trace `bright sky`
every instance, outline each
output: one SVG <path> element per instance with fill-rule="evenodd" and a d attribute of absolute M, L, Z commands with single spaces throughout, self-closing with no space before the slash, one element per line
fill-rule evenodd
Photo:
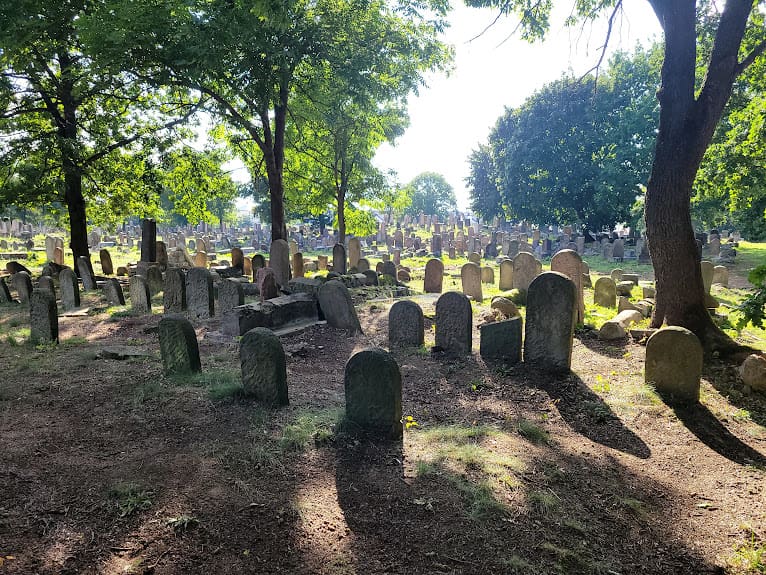
<path fill-rule="evenodd" d="M 442 174 L 454 188 L 460 209 L 468 206 L 468 194 L 464 180 L 469 172 L 467 160 L 470 153 L 480 143 L 485 143 L 490 130 L 506 106 L 516 107 L 536 90 L 570 70 L 579 76 L 597 64 L 605 35 L 606 25 L 568 29 L 561 24 L 568 12 L 559 11 L 544 43 L 529 44 L 517 36 L 507 38 L 515 25 L 514 21 L 502 19 L 483 35 L 469 43 L 495 19 L 496 12 L 484 9 L 467 8 L 460 0 L 453 0 L 452 25 L 447 31 L 445 41 L 455 47 L 455 67 L 449 77 L 433 77 L 417 97 L 411 96 L 409 103 L 410 126 L 394 147 L 385 144 L 376 154 L 375 163 L 379 168 L 396 170 L 400 184 L 405 184 L 421 172 L 430 171 Z M 624 0 L 624 15 L 616 21 L 610 42 L 610 50 L 621 49 L 632 50 L 638 41 L 647 45 L 652 38 L 661 38 L 660 27 L 646 0 Z M 570 4 L 558 2 L 559 6 L 568 10 Z"/>

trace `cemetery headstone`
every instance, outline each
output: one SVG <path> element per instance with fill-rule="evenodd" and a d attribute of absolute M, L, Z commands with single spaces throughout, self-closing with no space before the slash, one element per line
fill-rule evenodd
<path fill-rule="evenodd" d="M 290 278 L 290 248 L 288 243 L 283 239 L 277 239 L 271 243 L 270 252 L 269 265 L 272 269 L 274 273 L 276 281 L 279 286 L 286 286 Z"/>
<path fill-rule="evenodd" d="M 406 300 L 400 300 L 393 304 L 389 312 L 388 319 L 389 343 L 390 347 L 406 347 L 411 346 L 418 347 L 423 345 L 424 341 L 424 319 L 422 310 L 419 305 L 414 302 Z"/>
<path fill-rule="evenodd" d="M 700 266 L 704 289 L 706 294 L 709 294 L 713 280 L 714 270 L 714 264 L 709 261 L 701 261 Z"/>
<path fill-rule="evenodd" d="M 149 286 L 145 278 L 138 275 L 130 276 L 129 283 L 129 292 L 131 304 L 131 308 L 134 313 L 141 314 L 151 314 L 151 296 Z"/>
<path fill-rule="evenodd" d="M 584 311 L 583 288 L 582 282 L 583 278 L 582 273 L 582 259 L 576 251 L 568 249 L 564 249 L 555 254 L 551 260 L 551 271 L 563 273 L 566 276 L 574 283 L 577 296 L 577 323 L 584 323 Z"/>
<path fill-rule="evenodd" d="M 10 292 L 5 280 L 5 277 L 0 277 L 0 304 L 9 303 L 13 302 Z"/>
<path fill-rule="evenodd" d="M 156 257 L 156 262 L 162 272 L 167 269 L 169 261 L 168 254 L 168 249 L 167 244 L 163 241 L 156 241 L 155 251 Z"/>
<path fill-rule="evenodd" d="M 100 250 L 99 255 L 103 275 L 113 275 L 114 271 L 111 256 L 108 250 L 105 248 Z"/>
<path fill-rule="evenodd" d="M 333 248 L 333 271 L 342 275 L 343 274 L 347 273 L 346 251 L 344 245 L 339 243 L 336 243 Z"/>
<path fill-rule="evenodd" d="M 548 371 L 569 371 L 571 364 L 573 338 L 577 307 L 577 296 L 575 284 L 566 276 L 558 272 L 545 272 L 534 279 L 528 288 L 524 351 L 524 361 Z"/>
<path fill-rule="evenodd" d="M 181 313 L 186 310 L 186 285 L 184 271 L 178 268 L 169 268 L 165 274 L 163 290 L 163 304 L 165 314 L 176 314 Z"/>
<path fill-rule="evenodd" d="M 30 296 L 30 339 L 32 343 L 47 343 L 58 342 L 58 321 L 56 301 L 55 297 L 48 289 L 34 288 Z"/>
<path fill-rule="evenodd" d="M 604 307 L 612 308 L 616 307 L 617 303 L 616 284 L 610 277 L 603 277 L 599 278 L 596 282 L 594 288 L 594 304 Z"/>
<path fill-rule="evenodd" d="M 527 291 L 532 281 L 541 273 L 542 265 L 533 255 L 526 252 L 520 252 L 513 258 L 513 289 L 518 289 L 523 291 Z"/>
<path fill-rule="evenodd" d="M 240 357 L 242 382 L 245 394 L 253 398 L 260 403 L 272 407 L 285 406 L 289 404 L 285 352 L 279 339 L 270 329 L 263 327 L 257 327 L 246 332 L 240 342 Z"/>
<path fill-rule="evenodd" d="M 304 277 L 304 266 L 303 255 L 301 252 L 297 252 L 292 255 L 292 261 L 293 277 L 298 278 Z"/>
<path fill-rule="evenodd" d="M 471 353 L 472 341 L 472 308 L 469 300 L 464 294 L 456 292 L 446 292 L 440 296 L 436 303 L 436 315 L 435 346 L 438 350 L 455 355 L 466 355 Z"/>
<path fill-rule="evenodd" d="M 365 432 L 383 439 L 400 439 L 402 435 L 402 391 L 400 370 L 393 356 L 384 350 L 377 348 L 370 348 L 356 353 L 348 361 L 345 368 L 344 384 L 347 421 Z"/>
<path fill-rule="evenodd" d="M 231 248 L 231 267 L 238 269 L 243 275 L 247 275 L 245 267 L 245 258 L 242 249 L 238 247 Z"/>
<path fill-rule="evenodd" d="M 218 308 L 219 316 L 236 307 L 244 305 L 244 290 L 242 285 L 238 280 L 230 279 L 223 279 L 218 285 Z"/>
<path fill-rule="evenodd" d="M 146 262 L 156 262 L 156 221 L 153 219 L 142 219 L 141 228 L 141 261 Z"/>
<path fill-rule="evenodd" d="M 48 290 L 53 296 L 55 301 L 56 297 L 56 292 L 53 279 L 51 276 L 44 275 L 39 278 L 38 283 L 38 288 Z"/>
<path fill-rule="evenodd" d="M 472 262 L 468 262 L 461 267 L 461 278 L 463 294 L 470 297 L 475 301 L 479 302 L 483 301 L 483 297 L 481 281 L 481 270 L 479 266 Z"/>
<path fill-rule="evenodd" d="M 64 268 L 59 274 L 59 284 L 61 292 L 62 308 L 67 311 L 80 307 L 80 295 L 78 279 L 75 273 L 70 268 Z"/>
<path fill-rule="evenodd" d="M 510 259 L 505 259 L 500 263 L 499 270 L 499 290 L 505 291 L 513 289 L 513 261 Z"/>
<path fill-rule="evenodd" d="M 358 268 L 358 263 L 361 257 L 361 245 L 360 241 L 357 237 L 349 238 L 348 245 L 348 254 L 349 266 L 353 268 Z"/>
<path fill-rule="evenodd" d="M 195 331 L 189 320 L 179 315 L 171 314 L 163 317 L 158 324 L 158 329 L 160 348 L 165 374 L 185 374 L 201 372 L 202 370 L 198 343 Z"/>
<path fill-rule="evenodd" d="M 214 301 L 213 280 L 209 270 L 198 267 L 194 267 L 187 272 L 186 279 L 186 291 L 187 309 L 189 316 L 193 319 L 208 319 L 214 316 Z"/>
<path fill-rule="evenodd" d="M 495 280 L 494 273 L 494 268 L 487 266 L 481 266 L 481 282 L 488 284 L 494 284 Z"/>
<path fill-rule="evenodd" d="M 260 300 L 264 301 L 278 297 L 280 295 L 279 288 L 277 284 L 276 276 L 272 268 L 267 267 L 257 269 L 255 282 L 260 295 Z"/>
<path fill-rule="evenodd" d="M 152 296 L 161 292 L 164 286 L 164 282 L 162 272 L 160 269 L 159 265 L 151 265 L 145 268 L 145 278 L 150 289 L 150 293 Z"/>
<path fill-rule="evenodd" d="M 487 361 L 495 361 L 502 362 L 508 365 L 513 365 L 521 361 L 522 345 L 522 317 L 514 317 L 506 320 L 484 324 L 479 327 L 480 335 L 480 356 Z"/>
<path fill-rule="evenodd" d="M 77 267 L 83 286 L 83 291 L 91 291 L 96 289 L 96 282 L 92 270 L 91 264 L 89 260 L 86 256 L 79 256 L 77 259 Z"/>
<path fill-rule="evenodd" d="M 108 278 L 104 284 L 103 288 L 104 296 L 110 306 L 118 306 L 125 305 L 125 300 L 123 291 L 120 282 L 115 278 Z"/>
<path fill-rule="evenodd" d="M 33 287 L 30 275 L 27 271 L 20 271 L 15 273 L 11 277 L 11 283 L 17 294 L 19 301 L 23 304 L 28 304 L 32 295 Z"/>
<path fill-rule="evenodd" d="M 361 326 L 348 289 L 340 280 L 330 280 L 323 284 L 319 291 L 318 298 L 320 308 L 328 324 L 332 327 L 345 330 L 349 335 L 362 334 Z"/>
<path fill-rule="evenodd" d="M 713 273 L 712 284 L 718 284 L 724 287 L 728 287 L 729 278 L 729 274 L 728 269 L 724 266 L 714 266 Z"/>
<path fill-rule="evenodd" d="M 441 293 L 443 288 L 444 264 L 438 259 L 432 258 L 427 262 L 425 267 L 424 288 L 424 293 Z"/>
<path fill-rule="evenodd" d="M 671 326 L 657 330 L 647 341 L 645 365 L 645 382 L 655 387 L 656 391 L 662 396 L 665 402 L 671 405 L 690 405 L 699 402 L 700 382 L 703 363 L 703 351 L 701 343 L 691 331 L 678 326 Z"/>

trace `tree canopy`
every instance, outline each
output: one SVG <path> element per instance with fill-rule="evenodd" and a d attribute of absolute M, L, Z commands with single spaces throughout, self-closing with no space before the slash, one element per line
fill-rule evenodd
<path fill-rule="evenodd" d="M 456 200 L 453 188 L 442 175 L 434 172 L 424 172 L 414 177 L 405 187 L 405 191 L 411 198 L 411 203 L 405 210 L 407 214 L 416 215 L 422 213 L 430 215 L 437 215 L 443 218 L 451 211 L 456 210 Z"/>

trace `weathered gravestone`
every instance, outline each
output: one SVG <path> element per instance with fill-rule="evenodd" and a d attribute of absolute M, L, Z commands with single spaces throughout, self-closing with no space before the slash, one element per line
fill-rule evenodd
<path fill-rule="evenodd" d="M 238 247 L 231 248 L 231 267 L 238 269 L 243 275 L 247 275 L 245 269 L 245 258 L 242 249 Z"/>
<path fill-rule="evenodd" d="M 422 346 L 424 342 L 424 318 L 422 310 L 419 305 L 414 302 L 406 300 L 400 300 L 393 304 L 389 312 L 388 319 L 389 346 L 394 347 Z"/>
<path fill-rule="evenodd" d="M 194 267 L 206 268 L 208 264 L 208 258 L 205 252 L 198 251 L 194 258 Z"/>
<path fill-rule="evenodd" d="M 30 339 L 32 343 L 45 343 L 58 342 L 58 324 L 57 309 L 55 297 L 49 290 L 36 288 L 32 290 L 30 297 Z"/>
<path fill-rule="evenodd" d="M 431 258 L 425 265 L 424 290 L 425 293 L 441 293 L 443 288 L 443 282 L 444 266 L 440 259 Z"/>
<path fill-rule="evenodd" d="M 401 376 L 398 365 L 391 354 L 380 348 L 370 348 L 354 354 L 346 364 L 344 380 L 346 410 L 346 421 L 362 431 L 383 439 L 400 439 L 402 435 L 402 395 Z"/>
<path fill-rule="evenodd" d="M 709 261 L 700 261 L 700 268 L 703 282 L 703 286 L 706 294 L 710 293 L 711 286 L 713 282 L 714 268 L 714 264 Z"/>
<path fill-rule="evenodd" d="M 82 281 L 84 291 L 91 291 L 96 289 L 96 282 L 93 274 L 90 260 L 85 256 L 79 256 L 77 259 L 77 270 Z"/>
<path fill-rule="evenodd" d="M 104 296 L 107 302 L 111 306 L 125 305 L 125 299 L 121 284 L 116 278 L 108 278 L 104 284 L 103 289 Z"/>
<path fill-rule="evenodd" d="M 494 275 L 494 271 L 492 267 L 487 266 L 483 266 L 481 269 L 481 282 L 488 284 L 494 284 L 495 279 Z"/>
<path fill-rule="evenodd" d="M 582 260 L 580 256 L 576 251 L 568 249 L 564 249 L 555 254 L 551 260 L 551 271 L 562 273 L 570 279 L 574 283 L 577 297 L 577 323 L 584 323 L 584 307 L 582 277 Z"/>
<path fill-rule="evenodd" d="M 577 296 L 575 285 L 568 277 L 558 272 L 545 272 L 533 280 L 528 289 L 524 350 L 524 361 L 547 371 L 566 371 L 570 370 L 574 329 L 576 317 Z"/>
<path fill-rule="evenodd" d="M 645 366 L 645 382 L 654 387 L 666 403 L 679 406 L 695 404 L 699 401 L 700 384 L 703 362 L 703 350 L 699 340 L 690 330 L 677 326 L 670 326 L 657 331 L 647 340 Z"/>
<path fill-rule="evenodd" d="M 244 292 L 242 284 L 238 281 L 233 279 L 223 279 L 218 285 L 218 314 L 222 315 L 235 307 L 244 305 Z"/>
<path fill-rule="evenodd" d="M 0 277 L 0 304 L 13 302 L 10 292 L 7 285 L 5 281 L 5 277 Z"/>
<path fill-rule="evenodd" d="M 131 307 L 134 313 L 141 314 L 151 314 L 151 296 L 149 286 L 146 280 L 143 276 L 135 275 L 129 278 L 129 292 Z"/>
<path fill-rule="evenodd" d="M 248 278 L 251 278 L 253 274 L 253 266 L 251 258 L 243 255 L 243 275 Z"/>
<path fill-rule="evenodd" d="M 59 272 L 59 284 L 61 292 L 62 308 L 67 311 L 80 307 L 80 294 L 78 280 L 74 272 L 70 268 L 65 268 Z"/>
<path fill-rule="evenodd" d="M 251 397 L 260 403 L 273 407 L 289 405 L 288 395 L 286 361 L 284 350 L 278 337 L 270 329 L 263 327 L 257 327 L 245 333 L 240 342 L 240 358 L 243 388 L 246 395 Z"/>
<path fill-rule="evenodd" d="M 624 257 L 624 243 L 622 239 L 616 239 L 613 244 L 612 249 L 612 257 L 618 261 L 622 261 Z"/>
<path fill-rule="evenodd" d="M 370 263 L 368 259 L 364 258 L 360 258 L 358 261 L 357 266 L 356 266 L 359 273 L 363 273 L 370 270 Z"/>
<path fill-rule="evenodd" d="M 348 240 L 348 253 L 349 267 L 358 269 L 358 263 L 361 257 L 361 244 L 359 239 L 355 237 Z"/>
<path fill-rule="evenodd" d="M 303 255 L 301 252 L 297 252 L 292 255 L 292 261 L 293 277 L 298 278 L 304 277 L 304 264 Z"/>
<path fill-rule="evenodd" d="M 520 252 L 513 258 L 513 289 L 518 289 L 523 291 L 527 291 L 532 281 L 541 273 L 542 265 L 533 255 L 526 252 Z"/>
<path fill-rule="evenodd" d="M 193 319 L 208 319 L 214 316 L 214 299 L 213 280 L 209 270 L 203 268 L 195 267 L 188 271 L 186 278 L 186 287 L 187 309 L 189 316 Z"/>
<path fill-rule="evenodd" d="M 321 311 L 328 324 L 332 327 L 346 330 L 350 335 L 362 333 L 361 326 L 348 289 L 340 280 L 331 280 L 323 284 L 319 291 L 318 298 Z"/>
<path fill-rule="evenodd" d="M 347 272 L 346 253 L 345 247 L 341 243 L 336 243 L 333 248 L 333 262 L 332 267 L 333 271 L 340 274 L 344 274 Z"/>
<path fill-rule="evenodd" d="M 724 287 L 728 287 L 729 278 L 729 274 L 728 269 L 724 266 L 714 266 L 713 273 L 712 284 L 718 284 Z"/>
<path fill-rule="evenodd" d="M 113 275 L 114 271 L 112 260 L 109 251 L 105 248 L 100 250 L 99 255 L 100 262 L 103 275 Z"/>
<path fill-rule="evenodd" d="M 499 361 L 509 365 L 513 365 L 521 361 L 522 345 L 522 317 L 514 317 L 507 320 L 480 325 L 480 356 L 487 361 Z"/>
<path fill-rule="evenodd" d="M 462 290 L 464 295 L 471 297 L 474 301 L 481 302 L 483 301 L 483 297 L 481 281 L 481 270 L 479 266 L 472 262 L 468 262 L 461 267 L 461 276 Z"/>
<path fill-rule="evenodd" d="M 182 269 L 176 268 L 171 268 L 166 271 L 165 276 L 163 290 L 163 305 L 165 314 L 181 313 L 186 310 L 187 306 L 186 301 L 186 288 L 185 275 Z"/>
<path fill-rule="evenodd" d="M 11 282 L 13 287 L 16 291 L 19 300 L 22 304 L 29 303 L 33 288 L 32 282 L 29 273 L 25 271 L 21 271 L 14 273 L 11 277 Z"/>
<path fill-rule="evenodd" d="M 513 289 L 513 261 L 510 259 L 505 259 L 500 263 L 499 280 L 499 290 L 505 291 Z"/>
<path fill-rule="evenodd" d="M 447 292 L 440 296 L 436 303 L 435 348 L 449 354 L 466 355 L 471 353 L 472 341 L 472 309 L 469 299 L 463 294 L 456 292 Z"/>
<path fill-rule="evenodd" d="M 194 329 L 189 320 L 182 316 L 170 314 L 163 317 L 159 322 L 158 329 L 160 348 L 165 374 L 184 374 L 202 372 L 198 342 Z"/>
<path fill-rule="evenodd" d="M 288 243 L 283 239 L 277 239 L 271 243 L 270 252 L 269 265 L 273 270 L 277 284 L 281 287 L 286 286 L 290 278 L 290 248 Z"/>
<path fill-rule="evenodd" d="M 275 274 L 271 267 L 262 267 L 257 270 L 256 275 L 255 282 L 262 302 L 268 300 L 279 297 L 280 293 Z"/>
<path fill-rule="evenodd" d="M 328 266 L 328 256 L 326 255 L 318 255 L 317 258 L 318 270 L 323 271 L 327 270 Z"/>
<path fill-rule="evenodd" d="M 264 256 L 261 254 L 254 254 L 252 257 L 252 261 L 253 269 L 256 270 L 261 268 L 266 267 L 266 262 Z"/>
<path fill-rule="evenodd" d="M 159 265 L 151 265 L 145 268 L 145 277 L 150 290 L 150 294 L 153 296 L 161 292 L 164 286 L 164 282 L 162 272 Z"/>
<path fill-rule="evenodd" d="M 55 301 L 56 297 L 56 293 L 54 284 L 53 280 L 50 276 L 44 275 L 39 278 L 38 283 L 38 288 L 47 290 L 51 293 Z"/>
<path fill-rule="evenodd" d="M 617 305 L 616 283 L 609 277 L 604 276 L 597 279 L 594 288 L 594 304 L 604 307 L 613 308 Z"/>
<path fill-rule="evenodd" d="M 64 261 L 64 254 L 63 247 L 56 246 L 54 249 L 54 256 L 53 260 L 56 264 L 63 265 Z"/>

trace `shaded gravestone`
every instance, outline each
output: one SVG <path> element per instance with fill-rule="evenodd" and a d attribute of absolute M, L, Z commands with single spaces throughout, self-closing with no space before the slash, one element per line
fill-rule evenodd
<path fill-rule="evenodd" d="M 389 346 L 396 347 L 422 346 L 424 342 L 424 319 L 422 309 L 414 302 L 406 300 L 401 300 L 393 304 L 389 312 L 388 319 Z"/>
<path fill-rule="evenodd" d="M 365 258 L 360 258 L 356 266 L 359 273 L 363 273 L 371 269 L 370 266 L 370 261 Z"/>
<path fill-rule="evenodd" d="M 253 398 L 260 403 L 274 407 L 289 405 L 288 395 L 286 361 L 284 350 L 278 337 L 269 328 L 257 327 L 246 332 L 242 337 L 240 343 L 240 359 L 243 389 L 245 394 Z"/>
<path fill-rule="evenodd" d="M 323 271 L 327 270 L 328 266 L 328 256 L 326 255 L 319 255 L 318 254 L 317 259 L 318 270 Z"/>
<path fill-rule="evenodd" d="M 436 303 L 435 347 L 439 350 L 449 354 L 464 355 L 471 353 L 472 341 L 472 309 L 469 299 L 463 294 L 456 292 L 447 292 L 440 296 Z"/>
<path fill-rule="evenodd" d="M 129 292 L 131 307 L 132 311 L 137 314 L 151 314 L 151 296 L 149 286 L 146 280 L 143 276 L 134 275 L 129 278 Z"/>
<path fill-rule="evenodd" d="M 150 265 L 145 270 L 145 277 L 149 286 L 151 295 L 153 296 L 161 292 L 164 286 L 163 275 L 159 265 Z"/>
<path fill-rule="evenodd" d="M 272 268 L 267 267 L 257 269 L 255 282 L 260 296 L 260 300 L 263 301 L 279 297 L 280 293 L 275 274 Z"/>
<path fill-rule="evenodd" d="M 269 265 L 272 269 L 274 273 L 276 281 L 279 286 L 286 286 L 290 278 L 290 248 L 288 243 L 283 239 L 277 239 L 271 243 L 270 252 Z"/>
<path fill-rule="evenodd" d="M 513 289 L 518 289 L 524 291 L 528 290 L 529 286 L 534 279 L 541 273 L 542 265 L 532 254 L 525 252 L 520 252 L 513 258 Z"/>
<path fill-rule="evenodd" d="M 254 254 L 252 257 L 252 261 L 253 269 L 255 270 L 266 267 L 266 262 L 264 256 L 261 254 Z"/>
<path fill-rule="evenodd" d="M 116 278 L 110 278 L 105 281 L 103 288 L 104 297 L 110 306 L 118 306 L 125 305 L 125 299 L 121 284 L 119 282 Z"/>
<path fill-rule="evenodd" d="M 621 281 L 627 282 L 631 282 L 634 286 L 638 286 L 640 278 L 639 274 L 629 273 L 627 273 L 623 272 Z"/>
<path fill-rule="evenodd" d="M 384 350 L 377 348 L 369 348 L 356 353 L 346 363 L 344 380 L 346 421 L 362 431 L 383 439 L 400 439 L 402 435 L 402 391 L 400 370 L 393 356 Z"/>
<path fill-rule="evenodd" d="M 91 291 L 96 289 L 96 282 L 92 270 L 90 260 L 85 256 L 79 256 L 77 259 L 77 270 L 82 281 L 84 291 Z"/>
<path fill-rule="evenodd" d="M 242 249 L 238 247 L 231 248 L 231 267 L 238 269 L 243 275 L 248 275 L 245 270 L 245 258 Z"/>
<path fill-rule="evenodd" d="M 114 271 L 113 265 L 112 261 L 111 256 L 108 250 L 104 248 L 100 250 L 99 255 L 100 262 L 103 275 L 113 275 Z"/>
<path fill-rule="evenodd" d="M 617 305 L 616 283 L 609 277 L 604 276 L 597 279 L 594 288 L 594 304 L 604 307 L 613 308 Z"/>
<path fill-rule="evenodd" d="M 166 271 L 165 276 L 163 290 L 163 301 L 164 313 L 168 314 L 181 313 L 186 310 L 186 285 L 184 271 L 178 268 L 171 268 Z"/>
<path fill-rule="evenodd" d="M 333 248 L 333 271 L 340 274 L 344 274 L 347 272 L 346 253 L 345 247 L 341 243 L 336 243 Z"/>
<path fill-rule="evenodd" d="M 709 253 L 711 257 L 718 257 L 720 254 L 721 243 L 720 238 L 716 237 L 711 239 L 709 243 Z"/>
<path fill-rule="evenodd" d="M 566 371 L 570 370 L 574 329 L 576 317 L 577 296 L 575 285 L 568 277 L 558 272 L 545 272 L 534 279 L 528 288 L 524 350 L 524 361 L 548 371 Z"/>
<path fill-rule="evenodd" d="M 475 301 L 479 302 L 483 301 L 483 297 L 481 281 L 481 270 L 479 266 L 472 262 L 468 262 L 461 267 L 461 281 L 463 294 L 470 297 Z"/>
<path fill-rule="evenodd" d="M 65 268 L 59 272 L 59 284 L 61 292 L 62 308 L 67 311 L 80 307 L 80 295 L 78 279 L 75 273 L 70 268 Z"/>
<path fill-rule="evenodd" d="M 391 276 L 395 280 L 397 276 L 397 270 L 396 266 L 393 262 L 389 261 L 382 262 L 381 271 L 380 270 L 381 275 L 386 275 Z"/>
<path fill-rule="evenodd" d="M 161 271 L 163 271 L 167 269 L 169 261 L 168 252 L 168 248 L 167 244 L 163 241 L 156 241 L 155 252 L 156 256 L 156 260 L 155 260 Z"/>
<path fill-rule="evenodd" d="M 481 261 L 481 257 L 478 253 L 474 252 L 471 252 L 468 257 L 469 262 L 475 263 L 475 264 L 479 265 Z"/>
<path fill-rule="evenodd" d="M 11 276 L 11 283 L 17 294 L 18 299 L 22 304 L 29 303 L 33 288 L 32 282 L 29 273 L 25 271 L 18 271 Z"/>
<path fill-rule="evenodd" d="M 208 270 L 204 268 L 194 267 L 189 270 L 186 276 L 186 288 L 187 312 L 192 319 L 208 319 L 214 316 L 214 298 L 213 281 L 212 276 Z"/>
<path fill-rule="evenodd" d="M 156 221 L 153 219 L 142 219 L 141 226 L 141 236 L 140 260 L 144 262 L 156 262 Z"/>
<path fill-rule="evenodd" d="M 328 324 L 332 327 L 346 330 L 350 334 L 362 334 L 361 326 L 348 289 L 341 281 L 335 280 L 331 280 L 322 285 L 319 290 L 318 297 L 320 308 Z"/>
<path fill-rule="evenodd" d="M 499 268 L 499 290 L 505 291 L 513 289 L 513 261 L 510 259 L 506 259 L 501 262 Z"/>
<path fill-rule="evenodd" d="M 9 303 L 13 302 L 10 292 L 5 280 L 5 277 L 0 277 L 0 304 Z"/>
<path fill-rule="evenodd" d="M 57 309 L 55 297 L 49 290 L 37 288 L 32 290 L 30 297 L 30 341 L 35 344 L 40 343 L 47 343 L 58 342 L 58 322 Z"/>
<path fill-rule="evenodd" d="M 728 269 L 724 266 L 714 266 L 713 273 L 712 284 L 718 284 L 724 287 L 728 287 L 729 278 L 729 274 Z"/>
<path fill-rule="evenodd" d="M 235 307 L 244 305 L 244 290 L 242 285 L 239 281 L 232 279 L 223 279 L 218 285 L 218 314 L 222 315 Z"/>
<path fill-rule="evenodd" d="M 184 374 L 202 372 L 198 342 L 194 329 L 189 320 L 182 316 L 170 314 L 163 317 L 158 324 L 159 341 L 164 370 L 165 374 Z"/>
<path fill-rule="evenodd" d="M 612 257 L 621 261 L 624 257 L 624 243 L 622 239 L 616 239 L 612 246 Z"/>
<path fill-rule="evenodd" d="M 243 259 L 243 275 L 248 278 L 248 279 L 252 277 L 253 273 L 253 266 L 251 258 L 244 256 Z"/>
<path fill-rule="evenodd" d="M 424 288 L 424 293 L 441 293 L 443 288 L 444 264 L 438 259 L 432 258 L 427 262 L 425 267 Z"/>
<path fill-rule="evenodd" d="M 618 283 L 622 280 L 622 276 L 624 272 L 623 270 L 619 268 L 615 268 L 610 272 L 610 276 L 612 280 L 616 283 Z"/>
<path fill-rule="evenodd" d="M 665 402 L 671 405 L 689 405 L 699 402 L 700 382 L 703 363 L 703 351 L 701 343 L 691 331 L 678 326 L 670 326 L 657 331 L 647 340 L 645 366 L 645 383 L 654 386 Z"/>
<path fill-rule="evenodd" d="M 714 270 L 714 264 L 709 261 L 700 261 L 700 267 L 703 283 L 704 290 L 706 294 L 709 294 L 713 280 Z"/>
<path fill-rule="evenodd" d="M 564 249 L 555 254 L 551 260 L 551 271 L 562 273 L 570 279 L 575 284 L 577 299 L 577 323 L 584 323 L 584 310 L 582 264 L 582 259 L 576 251 L 568 249 Z"/>
<path fill-rule="evenodd" d="M 480 356 L 487 361 L 500 361 L 509 365 L 513 365 L 521 361 L 522 345 L 522 317 L 514 317 L 507 320 L 480 325 Z"/>
<path fill-rule="evenodd" d="M 495 279 L 494 274 L 494 269 L 488 266 L 482 266 L 481 269 L 481 282 L 488 284 L 494 284 Z"/>
<path fill-rule="evenodd" d="M 39 278 L 38 283 L 38 288 L 47 290 L 51 293 L 55 301 L 56 297 L 56 292 L 53 280 L 50 276 L 44 275 Z"/>
<path fill-rule="evenodd" d="M 355 237 L 348 240 L 348 253 L 349 267 L 358 269 L 358 263 L 361 257 L 361 244 L 359 239 Z"/>
<path fill-rule="evenodd" d="M 303 254 L 300 252 L 296 252 L 292 257 L 292 261 L 293 277 L 298 278 L 304 277 L 304 267 Z"/>

